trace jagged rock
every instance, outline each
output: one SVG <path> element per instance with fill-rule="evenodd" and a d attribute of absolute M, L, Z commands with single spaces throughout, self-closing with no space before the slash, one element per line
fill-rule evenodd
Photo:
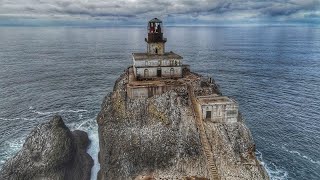
<path fill-rule="evenodd" d="M 98 174 L 98 179 L 102 180 L 145 179 L 210 179 L 210 169 L 206 163 L 206 157 L 203 151 L 203 147 L 196 121 L 193 115 L 187 89 L 178 91 L 172 90 L 160 95 L 144 98 L 131 99 L 126 96 L 126 85 L 128 78 L 124 73 L 116 82 L 113 92 L 107 95 L 102 104 L 101 110 L 97 118 L 99 129 L 99 138 L 100 148 L 99 159 L 101 168 Z M 255 146 L 249 130 L 241 119 L 236 123 L 230 124 L 203 122 L 207 135 L 211 150 L 214 156 L 214 161 L 221 179 L 269 179 L 265 170 L 258 161 L 255 156 Z M 196 82 L 192 82 L 197 93 L 201 95 L 206 95 L 206 92 L 220 94 L 216 84 L 210 82 L 206 87 L 214 89 L 209 90 L 202 87 L 206 83 Z M 200 77 L 193 81 L 199 81 Z"/>
<path fill-rule="evenodd" d="M 30 133 L 25 142 L 22 149 L 12 158 L 7 161 L 4 165 L 0 175 L 0 180 L 56 180 L 71 179 L 78 180 L 86 180 L 90 179 L 91 171 L 93 164 L 93 160 L 86 152 L 89 142 L 88 137 L 86 133 L 78 130 L 71 132 L 66 126 L 60 116 L 56 115 L 51 121 L 39 125 Z"/>

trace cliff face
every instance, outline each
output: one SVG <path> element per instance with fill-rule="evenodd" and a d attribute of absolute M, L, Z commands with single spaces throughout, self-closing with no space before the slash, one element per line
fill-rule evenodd
<path fill-rule="evenodd" d="M 1 172 L 0 173 L 0 179 L 5 180 L 38 180 L 42 179 L 51 180 L 63 179 L 86 180 L 90 179 L 91 169 L 93 165 L 93 159 L 85 152 L 89 144 L 89 140 L 87 134 L 82 131 L 75 131 L 71 132 L 65 125 L 61 117 L 56 115 L 51 121 L 42 124 L 38 126 L 30 133 L 25 142 L 22 149 L 12 158 L 5 163 Z"/>
<path fill-rule="evenodd" d="M 187 88 L 181 88 L 169 91 L 163 94 L 145 98 L 131 99 L 126 96 L 126 83 L 129 81 L 126 72 L 116 82 L 113 92 L 107 95 L 103 102 L 101 111 L 97 118 L 99 129 L 100 148 L 99 159 L 101 169 L 98 175 L 98 179 L 111 179 L 115 180 L 119 179 L 186 179 L 195 178 L 212 179 L 212 169 L 208 166 L 208 162 L 204 147 L 192 108 L 192 106 Z M 237 123 L 227 124 L 222 123 L 202 122 L 209 144 L 208 148 L 212 155 L 220 179 L 269 179 L 266 173 L 257 160 L 255 156 L 255 146 L 252 138 L 250 132 L 241 119 Z M 194 88 L 194 93 L 198 95 L 214 94 L 221 94 L 215 84 L 208 81 L 204 81 L 199 78 L 194 78 L 190 83 Z M 192 75 L 199 77 L 197 74 Z"/>

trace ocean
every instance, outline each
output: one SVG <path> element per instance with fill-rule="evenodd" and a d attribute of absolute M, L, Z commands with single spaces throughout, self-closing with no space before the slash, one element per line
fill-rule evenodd
<path fill-rule="evenodd" d="M 224 95 L 230 96 L 237 100 L 247 125 L 250 129 L 256 144 L 258 158 L 262 161 L 272 179 L 277 180 L 295 179 L 300 180 L 320 180 L 320 27 L 304 25 L 288 26 L 261 26 L 184 27 L 166 27 L 164 36 L 168 38 L 166 50 L 176 52 L 184 57 L 184 63 L 191 65 L 192 70 L 205 76 L 213 77 Z M 146 44 L 144 40 L 146 33 L 146 27 L 110 27 L 100 28 L 78 27 L 0 27 L 0 166 L 21 148 L 26 137 L 37 124 L 47 121 L 55 114 L 60 114 L 68 126 L 73 130 L 78 129 L 87 131 L 91 140 L 89 151 L 95 162 L 92 172 L 92 179 L 96 179 L 96 174 L 99 169 L 97 158 L 99 146 L 96 119 L 100 106 L 105 95 L 112 90 L 114 82 L 117 78 L 131 63 L 131 52 L 146 52 Z"/>

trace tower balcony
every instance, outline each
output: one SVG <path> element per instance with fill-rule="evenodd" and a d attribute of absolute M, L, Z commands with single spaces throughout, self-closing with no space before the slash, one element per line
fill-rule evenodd
<path fill-rule="evenodd" d="M 148 43 L 165 42 L 167 41 L 167 38 L 163 38 L 163 33 L 148 33 L 148 38 L 145 38 L 145 41 Z"/>

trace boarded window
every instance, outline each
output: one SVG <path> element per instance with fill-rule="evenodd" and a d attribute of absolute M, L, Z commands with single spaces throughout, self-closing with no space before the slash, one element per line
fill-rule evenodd
<path fill-rule="evenodd" d="M 227 113 L 228 116 L 233 116 L 237 115 L 237 110 L 228 110 Z"/>
<path fill-rule="evenodd" d="M 219 107 L 218 105 L 217 110 L 217 116 L 221 116 L 221 110 L 222 110 L 220 105 Z"/>
<path fill-rule="evenodd" d="M 206 119 L 211 119 L 211 111 L 206 111 Z"/>
<path fill-rule="evenodd" d="M 170 71 L 170 75 L 173 76 L 174 74 L 174 68 L 171 68 Z"/>
<path fill-rule="evenodd" d="M 149 75 L 149 71 L 150 70 L 146 69 L 144 71 L 144 77 L 148 77 Z"/>

